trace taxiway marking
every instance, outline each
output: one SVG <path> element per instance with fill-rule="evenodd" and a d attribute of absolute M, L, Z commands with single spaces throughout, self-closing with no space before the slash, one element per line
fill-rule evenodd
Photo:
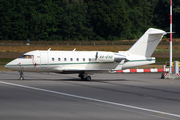
<path fill-rule="evenodd" d="M 129 108 L 136 109 L 140 110 L 154 113 L 167 115 L 176 117 L 180 118 L 180 115 L 171 113 L 164 112 L 151 109 L 148 109 L 140 107 L 133 106 L 124 104 L 117 103 L 103 100 L 97 99 L 86 97 L 75 95 L 66 93 L 60 92 L 49 90 L 39 88 L 27 86 L 23 85 L 17 84 L 6 82 L 0 81 L 1 84 L 4 84 L 14 86 L 25 88 L 30 89 L 37 90 L 45 92 L 57 94 L 71 97 L 82 99 L 94 101 L 104 103 L 113 105 L 126 107 Z"/>

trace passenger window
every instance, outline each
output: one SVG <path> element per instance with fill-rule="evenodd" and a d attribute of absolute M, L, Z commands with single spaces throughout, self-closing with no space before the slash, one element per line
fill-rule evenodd
<path fill-rule="evenodd" d="M 83 58 L 83 61 L 85 61 L 85 58 Z"/>
<path fill-rule="evenodd" d="M 68 60 L 66 59 L 68 58 L 64 58 L 64 61 Z"/>
<path fill-rule="evenodd" d="M 71 61 L 73 61 L 73 58 L 70 58 Z"/>
<path fill-rule="evenodd" d="M 54 58 L 52 58 L 52 61 L 54 61 Z"/>
<path fill-rule="evenodd" d="M 58 58 L 58 62 L 59 61 L 62 59 Z"/>
<path fill-rule="evenodd" d="M 75 59 L 78 61 L 79 61 L 79 58 Z"/>
<path fill-rule="evenodd" d="M 89 58 L 89 61 L 91 61 L 91 58 Z"/>

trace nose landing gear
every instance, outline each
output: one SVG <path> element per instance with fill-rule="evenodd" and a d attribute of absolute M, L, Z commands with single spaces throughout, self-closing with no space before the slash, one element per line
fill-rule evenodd
<path fill-rule="evenodd" d="M 24 75 L 22 71 L 19 71 L 20 76 L 19 80 L 24 80 Z"/>

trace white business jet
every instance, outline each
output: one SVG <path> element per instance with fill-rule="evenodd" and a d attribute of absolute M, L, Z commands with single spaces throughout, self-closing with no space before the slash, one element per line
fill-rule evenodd
<path fill-rule="evenodd" d="M 83 80 L 87 80 L 90 81 L 91 79 L 90 75 L 96 73 L 112 72 L 114 71 L 126 69 L 140 66 L 155 63 L 155 58 L 151 56 L 157 46 L 162 38 L 166 33 L 165 31 L 152 28 L 149 28 L 135 44 L 127 51 L 110 52 L 98 51 L 76 51 L 75 49 L 72 51 L 53 51 L 49 49 L 49 50 L 44 51 L 40 50 L 32 51 L 28 52 L 5 65 L 5 67 L 14 71 L 19 71 L 20 73 L 20 79 L 22 80 L 24 79 L 23 72 L 50 72 L 66 74 L 74 73 L 78 73 L 80 78 Z"/>

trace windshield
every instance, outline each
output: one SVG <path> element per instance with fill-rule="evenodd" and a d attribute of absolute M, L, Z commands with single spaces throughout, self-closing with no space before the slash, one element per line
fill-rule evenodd
<path fill-rule="evenodd" d="M 35 57 L 32 55 L 23 55 L 20 57 L 19 58 L 29 59 L 33 59 Z"/>

